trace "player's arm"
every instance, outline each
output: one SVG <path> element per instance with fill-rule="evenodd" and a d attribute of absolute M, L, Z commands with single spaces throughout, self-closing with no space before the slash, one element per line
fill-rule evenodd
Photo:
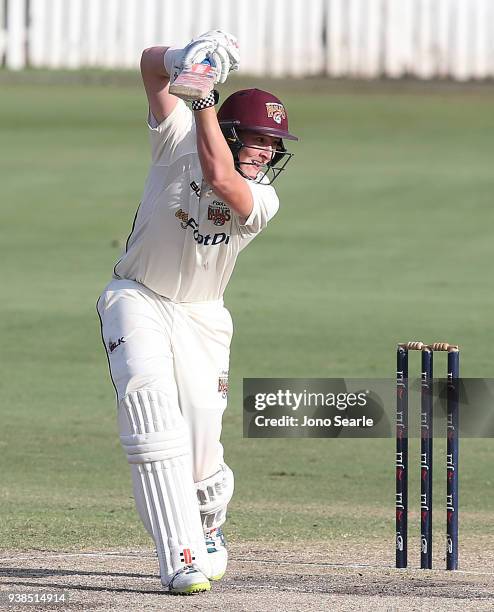
<path fill-rule="evenodd" d="M 166 47 L 151 47 L 144 50 L 141 57 L 141 73 L 151 112 L 159 124 L 172 113 L 178 101 L 178 98 L 169 93 L 169 75 L 166 70 L 164 56 L 168 48 Z"/>
<path fill-rule="evenodd" d="M 214 106 L 195 112 L 197 140 L 197 147 L 204 179 L 221 199 L 228 203 L 233 210 L 243 218 L 248 218 L 253 208 L 253 199 L 251 191 L 246 181 L 235 169 L 233 156 L 227 144 L 219 125 Z"/>

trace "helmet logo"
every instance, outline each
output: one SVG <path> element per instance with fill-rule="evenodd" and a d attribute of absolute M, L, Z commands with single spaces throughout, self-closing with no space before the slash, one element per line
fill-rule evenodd
<path fill-rule="evenodd" d="M 278 103 L 266 103 L 267 114 L 268 118 L 272 118 L 277 124 L 281 124 L 282 120 L 286 118 L 286 113 L 284 108 L 282 104 Z"/>

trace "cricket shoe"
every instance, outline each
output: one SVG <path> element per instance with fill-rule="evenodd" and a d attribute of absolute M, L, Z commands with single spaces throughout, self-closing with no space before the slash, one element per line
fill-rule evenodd
<path fill-rule="evenodd" d="M 208 554 L 208 559 L 210 563 L 210 572 L 209 579 L 213 581 L 220 580 L 224 575 L 226 571 L 228 559 L 227 545 L 226 540 L 221 527 L 220 527 L 205 531 L 205 541 Z"/>
<path fill-rule="evenodd" d="M 178 595 L 190 595 L 211 590 L 211 585 L 208 579 L 198 568 L 194 563 L 183 567 L 173 574 L 172 578 L 165 587 L 171 594 Z"/>

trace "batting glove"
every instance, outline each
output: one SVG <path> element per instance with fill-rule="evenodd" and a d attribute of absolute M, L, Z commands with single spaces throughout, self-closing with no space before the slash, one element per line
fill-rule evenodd
<path fill-rule="evenodd" d="M 216 69 L 217 75 L 215 82 L 223 83 L 227 80 L 228 74 L 232 71 L 238 70 L 240 58 L 237 39 L 231 34 L 218 30 L 213 30 L 201 35 L 195 39 L 188 45 L 184 48 L 183 67 L 187 68 L 196 63 L 200 63 L 205 59 L 209 60 L 212 66 Z"/>

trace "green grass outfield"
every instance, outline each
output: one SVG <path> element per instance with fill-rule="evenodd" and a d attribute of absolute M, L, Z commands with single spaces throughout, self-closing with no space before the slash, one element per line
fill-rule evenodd
<path fill-rule="evenodd" d="M 243 440 L 241 425 L 242 377 L 393 377 L 395 343 L 411 339 L 455 341 L 462 346 L 462 376 L 493 377 L 493 233 L 494 87 L 402 83 L 358 84 L 317 81 L 262 83 L 281 95 L 289 110 L 291 130 L 302 138 L 290 147 L 297 154 L 277 186 L 283 207 L 270 226 L 241 257 L 225 298 L 236 325 L 232 356 L 230 405 L 224 424 L 225 457 L 236 473 L 236 490 L 227 531 L 231 539 L 306 540 L 335 537 L 394 538 L 394 440 Z M 129 231 L 148 167 L 145 96 L 134 75 L 75 74 L 52 77 L 46 73 L 0 74 L 1 282 L 0 547 L 24 549 L 108 548 L 149 543 L 133 509 L 128 470 L 117 436 L 113 394 L 94 306 Z M 490 440 L 465 440 L 461 447 L 461 528 L 471 533 L 494 533 L 492 465 L 494 446 Z M 436 492 L 438 529 L 444 521 L 444 481 L 439 478 Z M 412 499 L 416 500 L 418 467 L 412 474 Z M 445 457 L 436 454 L 437 475 Z"/>

